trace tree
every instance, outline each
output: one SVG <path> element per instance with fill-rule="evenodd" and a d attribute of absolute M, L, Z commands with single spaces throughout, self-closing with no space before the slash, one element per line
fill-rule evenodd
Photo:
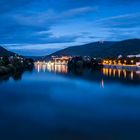
<path fill-rule="evenodd" d="M 8 65 L 10 62 L 8 56 L 4 56 L 3 59 L 3 61 L 4 65 Z"/>

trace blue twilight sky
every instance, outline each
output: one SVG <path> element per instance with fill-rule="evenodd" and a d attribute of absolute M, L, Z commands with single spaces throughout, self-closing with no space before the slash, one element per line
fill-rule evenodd
<path fill-rule="evenodd" d="M 139 38 L 140 32 L 140 0 L 0 0 L 0 44 L 6 48 L 24 55 L 41 55 L 48 54 L 55 51 L 69 46 L 88 43 L 90 42 L 102 40 L 120 40 L 132 38 Z"/>

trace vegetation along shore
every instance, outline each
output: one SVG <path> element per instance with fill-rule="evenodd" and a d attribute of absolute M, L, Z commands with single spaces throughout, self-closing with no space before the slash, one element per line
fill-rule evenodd
<path fill-rule="evenodd" d="M 0 75 L 13 74 L 13 73 L 22 72 L 26 70 L 32 69 L 33 67 L 33 61 L 32 59 L 28 59 L 21 56 L 15 55 L 13 56 L 4 56 L 0 57 Z"/>

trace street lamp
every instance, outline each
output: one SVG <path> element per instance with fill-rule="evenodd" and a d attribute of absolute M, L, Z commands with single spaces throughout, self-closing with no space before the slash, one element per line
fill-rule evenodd
<path fill-rule="evenodd" d="M 132 65 L 134 62 L 134 60 L 131 60 Z"/>

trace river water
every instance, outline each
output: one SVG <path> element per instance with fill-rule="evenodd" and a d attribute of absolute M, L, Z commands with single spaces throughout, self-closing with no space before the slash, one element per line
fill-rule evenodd
<path fill-rule="evenodd" d="M 140 71 L 135 72 L 131 71 L 130 72 L 118 70 L 104 69 L 96 71 L 90 69 L 80 70 L 76 70 L 72 72 L 68 71 L 67 66 L 57 66 L 52 68 L 51 66 L 40 66 L 36 65 L 34 70 L 23 74 L 15 78 L 11 77 L 0 77 L 0 140 L 66 140 L 140 140 Z"/>

